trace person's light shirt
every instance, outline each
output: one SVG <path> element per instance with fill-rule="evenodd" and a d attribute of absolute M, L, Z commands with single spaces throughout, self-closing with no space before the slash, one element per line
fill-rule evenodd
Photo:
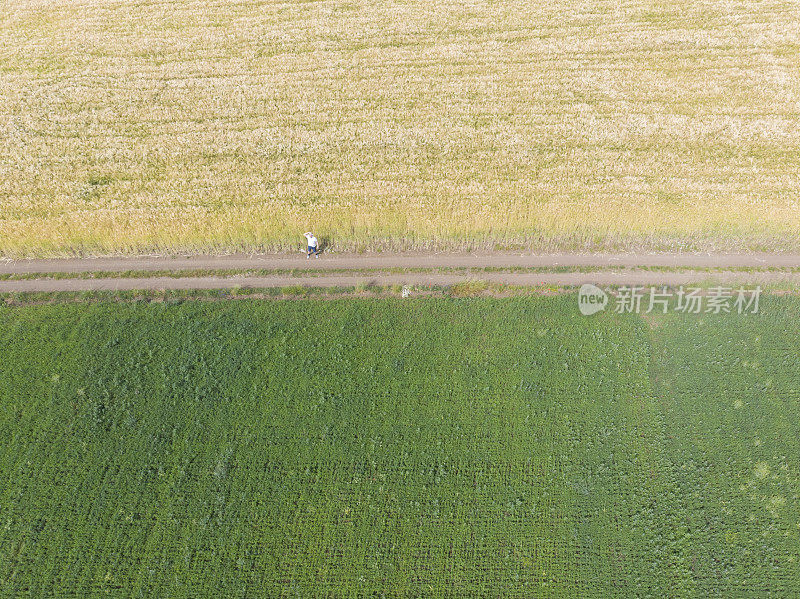
<path fill-rule="evenodd" d="M 307 238 L 308 240 L 308 246 L 311 247 L 317 247 L 318 243 L 316 237 L 312 235 Z"/>

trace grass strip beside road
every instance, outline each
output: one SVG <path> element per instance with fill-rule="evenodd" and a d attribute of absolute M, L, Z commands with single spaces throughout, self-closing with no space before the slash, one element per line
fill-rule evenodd
<path fill-rule="evenodd" d="M 258 277 L 281 276 L 304 277 L 380 275 L 385 274 L 449 274 L 480 275 L 486 273 L 498 274 L 507 273 L 555 274 L 560 273 L 592 273 L 625 271 L 630 272 L 693 273 L 708 275 L 731 272 L 742 273 L 780 273 L 793 274 L 800 273 L 800 267 L 778 267 L 774 266 L 754 267 L 745 266 L 716 268 L 712 267 L 680 266 L 646 266 L 634 267 L 623 265 L 614 267 L 598 266 L 502 267 L 447 267 L 425 268 L 420 267 L 364 268 L 355 269 L 347 268 L 271 269 L 181 269 L 108 271 L 104 270 L 64 272 L 60 271 L 44 272 L 0 273 L 0 281 L 53 280 L 82 279 L 122 279 L 216 277 Z"/>

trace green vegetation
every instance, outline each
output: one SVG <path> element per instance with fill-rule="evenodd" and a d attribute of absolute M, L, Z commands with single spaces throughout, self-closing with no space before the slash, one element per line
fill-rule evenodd
<path fill-rule="evenodd" d="M 573 294 L 548 297 L 391 299 L 334 299 L 330 301 L 65 304 L 0 308 L 0 595 L 306 597 L 390 597 L 791 596 L 800 593 L 800 480 L 797 402 L 800 392 L 798 298 L 766 297 L 760 315 L 579 316 Z"/>
<path fill-rule="evenodd" d="M 330 276 L 355 276 L 369 274 L 471 274 L 476 275 L 504 273 L 531 274 L 630 272 L 695 273 L 699 275 L 714 275 L 734 272 L 759 273 L 778 273 L 791 274 L 800 273 L 800 267 L 770 266 L 757 267 L 743 266 L 708 267 L 686 266 L 600 266 L 581 265 L 571 266 L 438 267 L 434 268 L 420 267 L 329 268 L 282 268 L 263 269 L 235 268 L 131 270 L 57 271 L 42 271 L 11 273 L 0 273 L 0 281 L 13 281 L 47 279 L 56 280 L 79 279 L 120 279 L 166 277 L 172 278 L 211 277 L 232 277 L 236 276 L 251 277 L 284 276 L 301 277 Z"/>

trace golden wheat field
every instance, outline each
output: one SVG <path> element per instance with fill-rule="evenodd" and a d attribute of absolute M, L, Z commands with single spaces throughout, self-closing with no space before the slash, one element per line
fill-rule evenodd
<path fill-rule="evenodd" d="M 310 228 L 333 249 L 463 248 L 796 249 L 800 246 L 800 5 L 796 0 L 464 1 L 432 0 L 220 0 L 214 1 L 0 0 L 0 254 L 5 257 L 151 251 L 286 249 L 299 246 Z"/>

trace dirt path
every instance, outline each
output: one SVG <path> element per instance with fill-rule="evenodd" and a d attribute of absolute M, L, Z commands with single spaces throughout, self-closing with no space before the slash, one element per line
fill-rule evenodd
<path fill-rule="evenodd" d="M 324 254 L 318 259 L 306 260 L 305 255 L 248 255 L 238 254 L 222 256 L 197 255 L 193 256 L 152 256 L 0 261 L 0 274 L 15 274 L 45 272 L 81 272 L 138 270 L 145 271 L 196 269 L 331 269 L 419 268 L 488 268 L 551 267 L 682 267 L 705 268 L 778 267 L 783 268 L 800 267 L 800 254 L 554 254 L 500 253 L 439 254 L 404 253 L 400 254 Z"/>
<path fill-rule="evenodd" d="M 18 280 L 0 280 L 0 292 L 28 292 L 216 289 L 285 287 L 289 286 L 350 287 L 362 284 L 392 285 L 397 284 L 444 286 L 477 279 L 513 285 L 536 286 L 540 285 L 571 286 L 590 282 L 600 285 L 683 285 L 712 280 L 728 285 L 741 284 L 800 283 L 800 271 L 768 270 L 800 268 L 800 255 L 728 254 L 567 255 L 487 254 L 396 254 L 392 255 L 330 255 L 307 261 L 304 256 L 258 255 L 99 258 L 0 262 L 0 274 L 69 273 L 141 271 L 223 270 L 227 269 L 276 270 L 275 275 L 183 276 L 68 278 L 37 278 Z M 600 269 L 592 272 L 507 272 L 451 270 L 447 269 L 526 268 L 569 268 L 590 267 Z M 363 272 L 367 270 L 398 268 L 419 269 L 441 269 L 428 272 Z M 280 271 L 317 269 L 324 272 L 290 274 Z M 679 270 L 646 270 L 653 267 L 675 268 Z"/>

